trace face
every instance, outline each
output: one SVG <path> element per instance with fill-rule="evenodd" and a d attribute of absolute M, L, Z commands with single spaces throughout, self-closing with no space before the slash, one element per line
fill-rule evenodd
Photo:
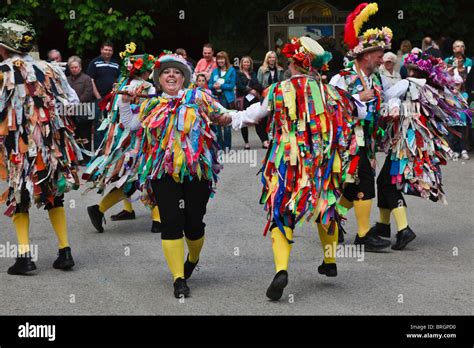
<path fill-rule="evenodd" d="M 205 60 L 210 61 L 212 58 L 214 54 L 213 49 L 211 48 L 204 47 L 203 50 L 203 56 Z"/>
<path fill-rule="evenodd" d="M 245 58 L 245 59 L 242 60 L 242 66 L 244 70 L 249 71 L 251 66 L 251 64 L 250 60 Z"/>
<path fill-rule="evenodd" d="M 370 72 L 374 72 L 379 66 L 383 64 L 383 58 L 384 52 L 381 50 L 371 52 L 367 53 L 365 59 L 364 57 L 365 64 L 366 62 L 366 67 Z"/>
<path fill-rule="evenodd" d="M 220 68 L 224 68 L 226 64 L 226 62 L 225 58 L 219 58 L 218 60 L 217 58 L 217 63 Z"/>
<path fill-rule="evenodd" d="M 275 65 L 276 61 L 276 56 L 274 54 L 270 54 L 272 55 L 269 55 L 268 60 L 268 64 L 271 66 Z"/>
<path fill-rule="evenodd" d="M 196 82 L 196 84 L 198 87 L 207 88 L 207 82 L 204 76 L 199 76 Z"/>
<path fill-rule="evenodd" d="M 385 61 L 384 64 L 385 69 L 389 71 L 393 71 L 392 70 L 394 66 L 394 62 L 393 62 L 389 60 L 390 61 Z"/>
<path fill-rule="evenodd" d="M 71 62 L 73 63 L 69 64 L 69 69 L 72 75 L 75 76 L 79 75 L 82 69 L 78 62 Z"/>
<path fill-rule="evenodd" d="M 160 85 L 164 92 L 170 95 L 177 95 L 182 88 L 184 83 L 184 77 L 182 73 L 179 69 L 173 68 L 165 68 L 161 73 L 159 77 L 159 81 Z"/>
<path fill-rule="evenodd" d="M 112 57 L 113 53 L 113 48 L 110 46 L 103 46 L 105 47 L 101 48 L 101 55 L 104 59 L 108 60 Z"/>
<path fill-rule="evenodd" d="M 60 62 L 62 61 L 62 59 L 61 55 L 57 52 L 53 52 L 51 53 L 50 53 L 49 57 L 51 61 Z"/>
<path fill-rule="evenodd" d="M 458 42 L 453 45 L 453 52 L 456 53 L 464 53 L 465 47 L 463 43 L 459 42 Z"/>

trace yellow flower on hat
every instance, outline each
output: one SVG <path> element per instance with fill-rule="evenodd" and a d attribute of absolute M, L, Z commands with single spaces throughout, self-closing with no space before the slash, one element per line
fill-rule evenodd
<path fill-rule="evenodd" d="M 384 32 L 386 36 L 387 36 L 391 38 L 393 38 L 393 33 L 391 29 L 387 27 L 382 27 L 382 32 Z"/>
<path fill-rule="evenodd" d="M 136 44 L 133 42 L 128 43 L 130 44 L 126 44 L 126 52 L 130 53 L 128 54 L 133 54 L 135 52 L 136 48 Z"/>

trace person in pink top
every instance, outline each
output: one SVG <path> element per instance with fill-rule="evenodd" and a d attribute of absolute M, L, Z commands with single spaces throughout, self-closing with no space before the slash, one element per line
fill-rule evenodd
<path fill-rule="evenodd" d="M 197 64 L 194 73 L 196 77 L 199 74 L 204 74 L 205 77 L 208 82 L 212 71 L 216 68 L 217 68 L 216 58 L 214 56 L 214 52 L 212 44 L 208 43 L 203 46 L 203 58 L 199 60 Z"/>

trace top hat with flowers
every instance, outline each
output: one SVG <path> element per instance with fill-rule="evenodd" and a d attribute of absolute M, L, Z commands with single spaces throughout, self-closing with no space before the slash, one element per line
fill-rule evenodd
<path fill-rule="evenodd" d="M 368 20 L 370 16 L 374 14 L 378 11 L 378 7 L 377 3 L 362 3 L 347 17 L 344 32 L 344 41 L 349 50 L 348 55 L 354 58 L 366 52 L 369 52 L 375 50 L 383 50 L 390 49 L 393 36 L 392 30 L 387 27 L 368 29 L 359 36 L 361 30 L 364 23 Z"/>
<path fill-rule="evenodd" d="M 327 70 L 328 66 L 327 65 L 332 58 L 332 54 L 324 50 L 324 48 L 317 42 L 311 38 L 306 36 L 298 38 L 293 38 L 290 43 L 286 44 L 281 51 L 295 66 L 299 71 L 305 74 L 315 70 Z"/>
<path fill-rule="evenodd" d="M 135 55 L 136 48 L 136 44 L 133 42 L 131 42 L 125 46 L 125 51 L 119 53 L 119 55 L 123 60 L 122 69 L 122 74 L 126 76 L 136 76 L 152 70 L 154 69 L 156 59 L 153 55 L 145 53 L 140 55 Z"/>
<path fill-rule="evenodd" d="M 419 51 L 420 52 L 413 52 L 409 54 L 405 57 L 404 63 L 407 69 L 413 69 L 418 70 L 424 73 L 428 79 L 432 81 L 436 85 L 441 87 L 446 86 L 452 86 L 456 83 L 453 78 L 443 67 L 443 60 Z"/>
<path fill-rule="evenodd" d="M 27 53 L 31 51 L 35 42 L 36 37 L 36 33 L 32 26 L 25 21 L 4 18 L 0 20 L 0 45 L 6 48 L 11 51 L 18 53 L 23 54 Z"/>
<path fill-rule="evenodd" d="M 183 86 L 189 86 L 191 79 L 192 72 L 186 60 L 181 56 L 165 50 L 159 56 L 154 65 L 153 78 L 156 86 L 159 86 L 159 77 L 163 70 L 167 68 L 175 68 L 181 71 L 184 77 L 184 81 Z"/>

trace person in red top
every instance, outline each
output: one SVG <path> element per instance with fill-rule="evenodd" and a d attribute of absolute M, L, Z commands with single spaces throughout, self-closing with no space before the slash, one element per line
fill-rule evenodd
<path fill-rule="evenodd" d="M 199 60 L 196 66 L 194 73 L 195 77 L 199 74 L 204 74 L 208 82 L 212 72 L 217 66 L 216 58 L 214 56 L 214 52 L 213 47 L 209 42 L 203 46 L 203 58 Z"/>

